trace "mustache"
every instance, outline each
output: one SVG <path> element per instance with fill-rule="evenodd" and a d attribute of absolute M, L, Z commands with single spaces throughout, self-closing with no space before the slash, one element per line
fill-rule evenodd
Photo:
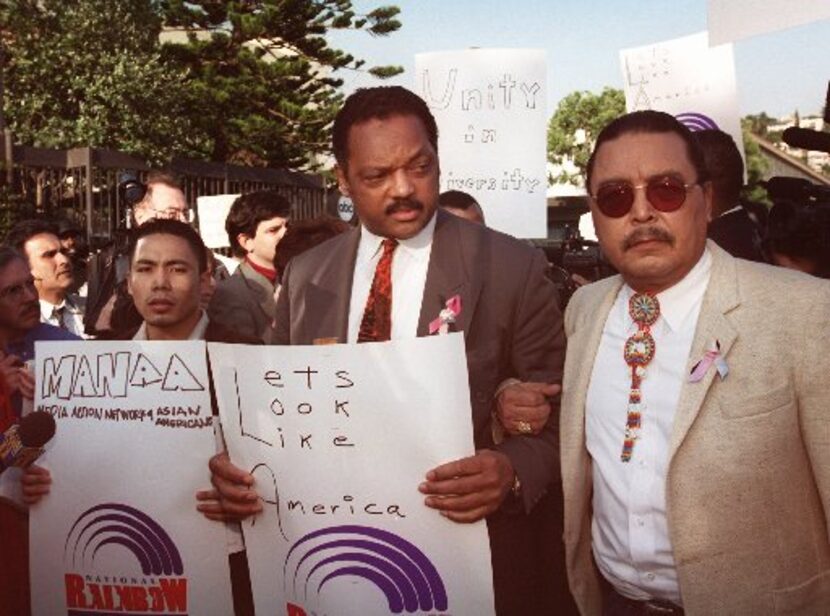
<path fill-rule="evenodd" d="M 653 240 L 666 242 L 673 246 L 675 242 L 674 236 L 665 229 L 658 227 L 643 227 L 635 230 L 623 239 L 622 246 L 623 250 L 626 251 L 632 248 L 638 243 L 648 240 Z"/>
<path fill-rule="evenodd" d="M 417 210 L 422 211 L 425 207 L 423 203 L 416 199 L 407 198 L 405 199 L 398 199 L 384 209 L 386 215 L 389 215 L 399 211 L 412 210 Z"/>

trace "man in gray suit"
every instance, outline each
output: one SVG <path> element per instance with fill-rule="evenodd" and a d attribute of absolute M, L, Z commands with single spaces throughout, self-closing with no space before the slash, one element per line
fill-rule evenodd
<path fill-rule="evenodd" d="M 267 344 L 271 341 L 275 308 L 274 298 L 277 274 L 273 265 L 277 245 L 284 234 L 292 206 L 286 198 L 275 191 L 260 191 L 242 195 L 235 200 L 230 209 L 225 226 L 234 255 L 243 260 L 231 277 L 218 284 L 208 308 L 208 314 L 211 320 L 246 336 L 260 339 Z"/>
<path fill-rule="evenodd" d="M 600 133 L 586 173 L 593 219 L 601 247 L 620 275 L 580 288 L 569 303 L 565 320 L 569 347 L 563 384 L 561 431 L 566 553 L 570 586 L 581 612 L 594 615 L 687 614 L 826 614 L 830 601 L 830 543 L 827 536 L 830 507 L 830 397 L 826 382 L 830 367 L 830 284 L 804 275 L 734 258 L 706 238 L 713 193 L 700 147 L 689 131 L 669 114 L 644 110 L 616 119 Z"/>
<path fill-rule="evenodd" d="M 286 270 L 277 308 L 275 341 L 280 344 L 316 344 L 390 340 L 428 335 L 430 323 L 458 297 L 461 309 L 448 327 L 465 333 L 476 455 L 428 469 L 420 487 L 427 505 L 454 522 L 465 523 L 487 518 L 490 535 L 497 612 L 501 615 L 551 613 L 563 599 L 548 576 L 559 533 L 545 524 L 557 509 L 548 490 L 558 478 L 555 415 L 546 423 L 550 396 L 557 392 L 565 345 L 554 287 L 546 278 L 544 256 L 512 238 L 437 210 L 439 185 L 436 123 L 423 100 L 401 87 L 361 89 L 347 100 L 334 122 L 334 147 L 340 191 L 353 200 L 362 225 L 291 260 Z M 245 487 L 253 478 L 232 468 L 226 458 L 213 460 L 214 483 L 232 510 L 246 512 Z M 527 406 L 542 419 L 529 418 L 522 426 L 523 434 L 502 441 L 492 416 L 497 404 L 509 408 Z M 394 409 L 389 409 L 388 421 L 394 421 Z"/>

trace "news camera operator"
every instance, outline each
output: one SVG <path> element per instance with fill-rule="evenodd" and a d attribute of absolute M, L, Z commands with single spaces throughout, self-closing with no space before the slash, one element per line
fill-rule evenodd
<path fill-rule="evenodd" d="M 126 278 L 129 267 L 127 252 L 126 234 L 122 230 L 110 244 L 90 259 L 87 306 L 85 329 L 88 334 L 108 339 L 140 326 L 141 318 L 126 290 Z M 135 173 L 127 172 L 122 174 L 119 186 L 123 199 L 130 211 L 127 222 L 127 228 L 133 228 L 153 219 L 173 219 L 188 223 L 192 221 L 192 214 L 181 186 L 171 173 L 159 170 L 153 170 L 148 173 L 146 182 L 142 184 Z"/>

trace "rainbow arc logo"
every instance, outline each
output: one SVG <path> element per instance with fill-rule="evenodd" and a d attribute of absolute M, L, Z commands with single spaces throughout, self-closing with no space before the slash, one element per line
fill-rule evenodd
<path fill-rule="evenodd" d="M 441 576 L 432 562 L 416 545 L 393 533 L 370 527 L 355 525 L 342 525 L 318 530 L 307 534 L 294 543 L 286 557 L 284 565 L 284 578 L 286 586 L 290 583 L 293 596 L 307 600 L 310 593 L 319 595 L 329 581 L 346 576 L 360 578 L 380 589 L 387 600 L 390 613 L 445 612 L 448 608 L 448 596 Z"/>
<path fill-rule="evenodd" d="M 141 511 L 128 505 L 113 503 L 107 503 L 92 507 L 80 515 L 70 530 L 65 543 L 65 558 L 70 559 L 73 567 L 87 569 L 91 568 L 100 549 L 109 545 L 117 545 L 129 550 L 137 559 L 144 575 L 183 575 L 184 567 L 180 553 L 168 534 L 157 522 Z"/>
<path fill-rule="evenodd" d="M 718 130 L 719 128 L 716 122 L 711 118 L 702 113 L 686 112 L 675 115 L 676 119 L 693 132 L 704 130 Z"/>

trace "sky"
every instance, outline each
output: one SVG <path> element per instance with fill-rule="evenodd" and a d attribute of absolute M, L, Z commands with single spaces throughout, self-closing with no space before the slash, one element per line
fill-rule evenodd
<path fill-rule="evenodd" d="M 385 37 L 373 37 L 363 32 L 337 32 L 328 36 L 331 44 L 367 61 L 366 66 L 394 64 L 404 66 L 404 74 L 391 80 L 381 81 L 359 71 L 338 71 L 337 76 L 343 79 L 346 94 L 358 88 L 389 83 L 413 88 L 415 53 L 463 49 L 473 47 L 546 49 L 548 68 L 548 116 L 564 96 L 579 89 L 599 93 L 604 86 L 623 88 L 619 50 L 646 45 L 704 31 L 707 27 L 707 0 L 352 0 L 357 12 L 366 12 L 381 5 L 392 4 L 401 8 L 402 29 Z M 776 118 L 798 111 L 802 116 L 821 114 L 830 77 L 830 19 L 734 42 L 734 49 L 740 116 L 764 112 Z"/>

